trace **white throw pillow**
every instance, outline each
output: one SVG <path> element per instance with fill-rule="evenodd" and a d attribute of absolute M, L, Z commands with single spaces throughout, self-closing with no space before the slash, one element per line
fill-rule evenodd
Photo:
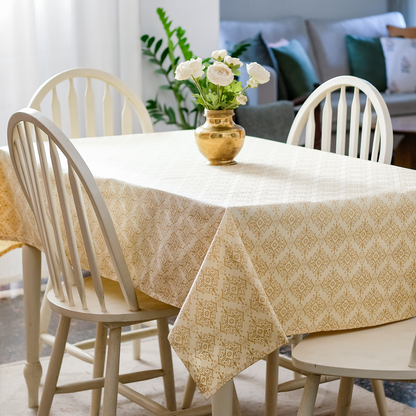
<path fill-rule="evenodd" d="M 385 58 L 388 91 L 393 93 L 398 92 L 416 92 L 416 39 L 393 38 L 387 37 L 382 37 L 380 38 Z"/>

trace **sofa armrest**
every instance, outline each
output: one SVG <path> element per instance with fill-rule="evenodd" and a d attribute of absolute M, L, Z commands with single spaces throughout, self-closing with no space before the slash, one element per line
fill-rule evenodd
<path fill-rule="evenodd" d="M 246 91 L 246 95 L 248 99 L 247 105 L 250 106 L 260 105 L 272 103 L 277 101 L 277 73 L 274 68 L 267 66 L 263 67 L 270 72 L 270 80 L 265 84 L 260 84 L 256 89 L 248 88 Z M 241 74 L 239 77 L 239 79 L 244 87 L 247 83 L 249 76 L 245 68 L 246 63 L 240 68 Z"/>

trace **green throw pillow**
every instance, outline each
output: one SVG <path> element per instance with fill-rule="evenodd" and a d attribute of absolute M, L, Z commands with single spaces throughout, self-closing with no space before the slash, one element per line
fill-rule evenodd
<path fill-rule="evenodd" d="M 292 100 L 306 94 L 311 93 L 314 89 L 314 84 L 319 82 L 312 64 L 306 52 L 298 40 L 293 39 L 286 45 L 271 49 L 276 59 L 279 70 L 284 80 L 288 95 L 288 99 Z"/>
<path fill-rule="evenodd" d="M 347 35 L 345 39 L 349 62 L 350 71 L 351 75 L 364 79 L 374 85 L 380 92 L 384 92 L 387 88 L 387 81 L 385 59 L 383 49 L 379 38 L 366 37 L 362 37 Z"/>

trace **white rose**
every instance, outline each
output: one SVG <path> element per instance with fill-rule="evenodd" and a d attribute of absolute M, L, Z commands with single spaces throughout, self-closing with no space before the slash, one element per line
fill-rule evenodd
<path fill-rule="evenodd" d="M 225 56 L 229 55 L 228 54 L 226 50 L 224 49 L 220 50 L 216 50 L 212 52 L 212 58 L 216 60 L 223 60 Z"/>
<path fill-rule="evenodd" d="M 258 87 L 259 83 L 258 81 L 253 78 L 250 78 L 247 82 L 247 86 L 248 84 L 249 88 L 253 88 L 253 89 Z"/>
<path fill-rule="evenodd" d="M 185 80 L 191 77 L 191 76 L 195 78 L 199 78 L 203 75 L 203 71 L 204 67 L 202 63 L 202 58 L 193 59 L 192 57 L 190 61 L 183 62 L 178 65 L 175 71 L 175 80 Z"/>
<path fill-rule="evenodd" d="M 253 63 L 248 64 L 246 65 L 248 74 L 253 78 L 260 84 L 263 84 L 269 81 L 270 77 L 270 72 L 254 61 Z"/>
<path fill-rule="evenodd" d="M 231 57 L 227 55 L 224 59 L 224 62 L 231 66 L 241 67 L 244 64 L 239 60 L 241 59 Z"/>
<path fill-rule="evenodd" d="M 189 65 L 193 72 L 191 74 L 193 78 L 201 78 L 204 73 L 204 66 L 202 63 L 202 58 L 193 59 L 193 58 L 189 61 Z"/>
<path fill-rule="evenodd" d="M 216 85 L 222 86 L 226 86 L 230 84 L 234 79 L 234 75 L 229 67 L 225 64 L 221 62 L 215 62 L 214 64 L 208 67 L 206 76 L 210 82 Z"/>
<path fill-rule="evenodd" d="M 236 100 L 240 105 L 244 105 L 246 104 L 248 99 L 247 98 L 245 95 L 237 95 Z"/>
<path fill-rule="evenodd" d="M 175 71 L 175 79 L 180 81 L 182 80 L 186 80 L 191 77 L 192 71 L 188 61 L 184 62 L 181 62 L 177 67 Z"/>

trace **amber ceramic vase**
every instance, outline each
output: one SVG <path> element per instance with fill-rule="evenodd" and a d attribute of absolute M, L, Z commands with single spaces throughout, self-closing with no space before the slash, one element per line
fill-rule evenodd
<path fill-rule="evenodd" d="M 198 149 L 207 160 L 206 164 L 213 165 L 229 165 L 237 163 L 233 160 L 243 147 L 245 136 L 245 132 L 242 127 L 234 123 L 233 118 L 234 110 L 205 110 L 204 114 L 206 118 L 206 122 L 195 130 L 195 136 Z"/>

